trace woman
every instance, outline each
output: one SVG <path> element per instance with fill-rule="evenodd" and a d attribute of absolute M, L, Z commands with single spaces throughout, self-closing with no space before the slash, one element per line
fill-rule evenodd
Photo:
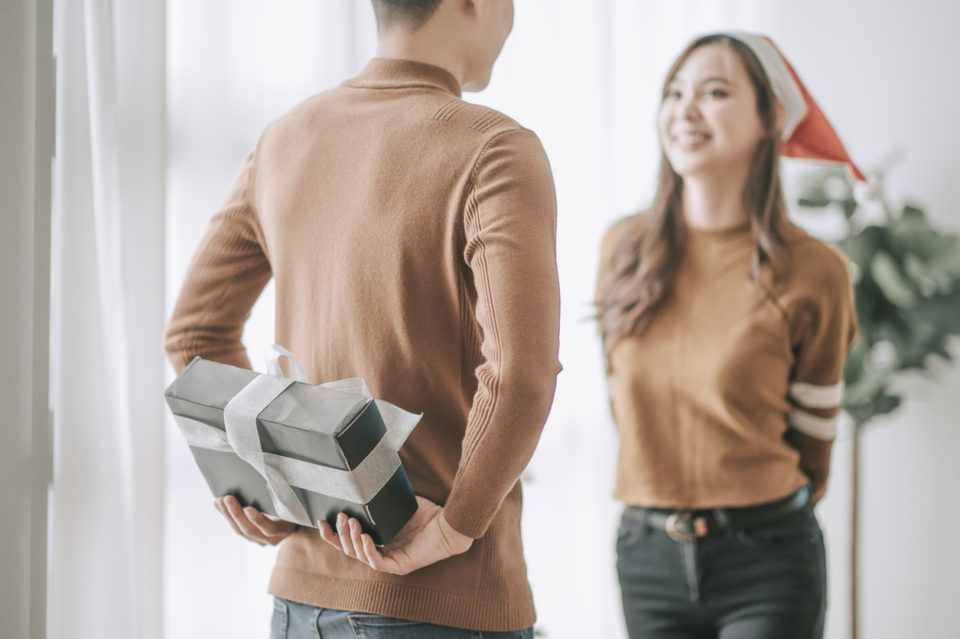
<path fill-rule="evenodd" d="M 825 490 L 835 419 L 841 403 L 843 364 L 856 329 L 848 262 L 837 252 L 787 221 L 777 165 L 781 154 L 845 161 L 861 180 L 828 123 L 771 41 L 751 34 L 720 34 L 698 38 L 680 56 L 667 75 L 659 117 L 659 134 L 663 152 L 658 191 L 648 212 L 616 222 L 604 237 L 597 302 L 620 445 L 615 496 L 626 503 L 617 542 L 619 580 L 630 637 L 821 638 L 825 608 L 825 563 L 822 533 L 811 508 Z"/>

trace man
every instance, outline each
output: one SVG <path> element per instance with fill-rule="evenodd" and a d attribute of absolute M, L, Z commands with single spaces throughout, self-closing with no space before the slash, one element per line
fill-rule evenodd
<path fill-rule="evenodd" d="M 557 372 L 559 298 L 555 256 L 556 202 L 548 161 L 536 136 L 501 113 L 461 101 L 460 91 L 483 89 L 514 20 L 512 0 L 372 0 L 378 23 L 378 53 L 358 76 L 301 104 L 266 129 L 212 222 L 191 264 L 168 329 L 166 349 L 178 371 L 196 356 L 248 367 L 240 336 L 247 313 L 271 276 L 276 278 L 277 339 L 300 359 L 313 383 L 361 375 L 375 396 L 424 416 L 399 453 L 421 507 L 392 543 L 377 549 L 355 522 L 341 515 L 335 531 L 322 521 L 319 531 L 270 518 L 228 496 L 216 504 L 238 533 L 258 543 L 282 543 L 269 589 L 276 598 L 275 637 L 464 637 L 481 630 L 484 637 L 531 637 L 534 612 L 522 554 L 520 532 L 521 492 L 518 478 L 533 452 L 552 401 Z"/>

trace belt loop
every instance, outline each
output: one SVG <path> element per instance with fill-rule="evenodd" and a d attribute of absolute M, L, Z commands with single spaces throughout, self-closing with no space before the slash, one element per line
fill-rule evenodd
<path fill-rule="evenodd" d="M 648 509 L 643 507 L 629 505 L 624 510 L 623 521 L 622 525 L 638 530 L 641 536 L 645 536 L 648 532 L 650 526 L 649 523 Z"/>
<path fill-rule="evenodd" d="M 639 508 L 639 522 L 641 534 L 642 537 L 646 537 L 649 532 L 651 527 L 649 521 L 649 514 L 650 512 L 648 508 Z"/>
<path fill-rule="evenodd" d="M 795 498 L 799 503 L 800 508 L 804 507 L 810 504 L 812 491 L 809 483 L 802 486 L 797 492 Z"/>
<path fill-rule="evenodd" d="M 716 520 L 720 527 L 726 529 L 731 527 L 730 519 L 726 509 L 724 508 L 714 508 L 713 513 Z"/>
<path fill-rule="evenodd" d="M 644 507 L 632 507 L 636 515 L 635 520 L 635 524 L 639 531 L 641 538 L 645 537 L 648 535 L 650 528 L 649 509 Z"/>

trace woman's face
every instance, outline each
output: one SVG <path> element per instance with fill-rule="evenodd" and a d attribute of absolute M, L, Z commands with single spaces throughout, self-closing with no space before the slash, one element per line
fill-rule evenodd
<path fill-rule="evenodd" d="M 756 147 L 765 136 L 764 128 L 757 111 L 755 89 L 738 55 L 724 43 L 711 43 L 695 49 L 684 62 L 669 83 L 659 113 L 659 135 L 666 156 L 675 172 L 685 178 L 748 171 Z"/>

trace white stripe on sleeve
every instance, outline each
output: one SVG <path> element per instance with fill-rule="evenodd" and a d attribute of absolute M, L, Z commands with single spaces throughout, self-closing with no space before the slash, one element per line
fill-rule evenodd
<path fill-rule="evenodd" d="M 835 408 L 841 406 L 843 398 L 844 383 L 842 381 L 836 384 L 823 386 L 800 382 L 791 383 L 789 389 L 789 397 L 798 403 L 808 408 L 821 409 Z"/>
<path fill-rule="evenodd" d="M 837 417 L 826 418 L 814 415 L 802 410 L 794 409 L 789 412 L 787 416 L 787 420 L 790 426 L 803 433 L 812 437 L 823 440 L 831 440 L 836 437 L 837 429 Z"/>

